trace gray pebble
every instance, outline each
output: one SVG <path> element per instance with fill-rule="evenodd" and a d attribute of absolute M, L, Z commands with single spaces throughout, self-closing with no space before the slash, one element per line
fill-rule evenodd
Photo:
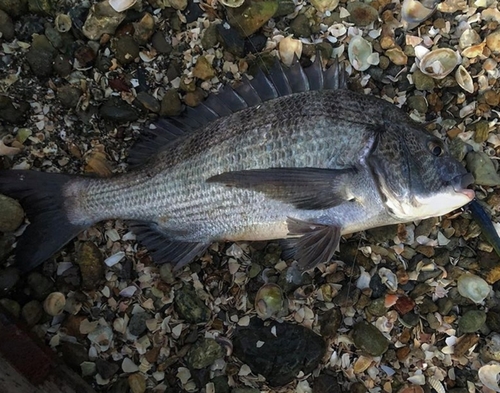
<path fill-rule="evenodd" d="M 362 321 L 353 326 L 352 333 L 352 338 L 354 343 L 357 348 L 363 351 L 372 356 L 380 356 L 387 351 L 389 345 L 388 341 L 382 333 L 373 325 L 365 321 Z"/>
<path fill-rule="evenodd" d="M 469 310 L 459 319 L 458 324 L 459 329 L 463 333 L 473 333 L 479 330 L 483 325 L 486 321 L 486 313 L 481 310 Z"/>
<path fill-rule="evenodd" d="M 14 231 L 23 223 L 24 219 L 24 212 L 20 204 L 15 200 L 6 196 L 0 194 L 0 212 L 3 212 L 0 216 L 0 232 L 10 232 Z"/>
<path fill-rule="evenodd" d="M 146 330 L 147 329 L 146 322 L 150 317 L 148 313 L 144 312 L 140 312 L 142 313 L 133 314 L 131 318 L 128 326 L 130 333 L 136 336 L 139 336 L 143 334 Z"/>
<path fill-rule="evenodd" d="M 27 279 L 27 283 L 31 291 L 34 298 L 40 300 L 44 300 L 54 289 L 54 284 L 52 280 L 38 272 L 34 272 L 29 275 Z"/>

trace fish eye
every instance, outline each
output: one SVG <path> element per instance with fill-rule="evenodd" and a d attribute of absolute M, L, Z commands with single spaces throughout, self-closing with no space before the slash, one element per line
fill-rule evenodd
<path fill-rule="evenodd" d="M 440 143 L 436 141 L 429 141 L 428 144 L 429 151 L 435 156 L 439 157 L 440 156 L 444 154 L 444 149 Z"/>

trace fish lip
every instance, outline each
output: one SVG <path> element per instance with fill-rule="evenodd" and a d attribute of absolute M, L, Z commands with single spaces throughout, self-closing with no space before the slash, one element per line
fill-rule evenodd
<path fill-rule="evenodd" d="M 469 173 L 464 173 L 466 174 L 459 175 L 453 178 L 451 182 L 455 192 L 465 194 L 470 200 L 474 199 L 475 195 L 474 190 L 467 188 L 474 183 L 474 179 L 473 175 Z"/>

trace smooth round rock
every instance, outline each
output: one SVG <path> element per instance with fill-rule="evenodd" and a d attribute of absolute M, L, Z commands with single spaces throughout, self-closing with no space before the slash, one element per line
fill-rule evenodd
<path fill-rule="evenodd" d="M 355 1 L 347 4 L 347 9 L 350 14 L 349 21 L 353 23 L 357 26 L 365 26 L 377 20 L 378 16 L 377 10 L 371 6 L 365 3 L 359 1 Z"/>
<path fill-rule="evenodd" d="M 458 324 L 459 329 L 463 333 L 472 333 L 477 331 L 483 326 L 486 321 L 487 316 L 485 312 L 481 310 L 469 310 L 459 319 Z"/>
<path fill-rule="evenodd" d="M 24 219 L 24 212 L 20 204 L 15 200 L 4 195 L 0 194 L 0 212 L 3 212 L 0 216 L 0 232 L 13 232 L 23 223 Z"/>
<path fill-rule="evenodd" d="M 385 353 L 388 349 L 389 342 L 381 332 L 373 325 L 365 321 L 363 321 L 358 323 L 353 327 L 352 332 L 352 338 L 356 347 L 361 350 L 372 356 L 380 356 Z"/>

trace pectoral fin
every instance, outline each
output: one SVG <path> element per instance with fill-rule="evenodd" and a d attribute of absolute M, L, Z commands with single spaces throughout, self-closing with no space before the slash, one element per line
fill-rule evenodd
<path fill-rule="evenodd" d="M 357 171 L 353 168 L 339 170 L 319 168 L 268 168 L 228 172 L 208 178 L 207 183 L 222 183 L 229 187 L 248 189 L 264 193 L 270 198 L 294 205 L 297 209 L 316 210 L 332 208 L 350 199 L 347 189 L 350 179 Z"/>
<path fill-rule="evenodd" d="M 304 221 L 292 218 L 288 218 L 287 223 L 288 224 L 289 236 L 301 236 L 296 239 L 286 239 L 288 250 L 284 250 L 285 255 L 292 257 L 298 262 L 300 268 L 305 271 L 313 268 L 320 263 L 327 262 L 332 258 L 340 243 L 341 229 L 339 226 L 319 224 Z"/>

